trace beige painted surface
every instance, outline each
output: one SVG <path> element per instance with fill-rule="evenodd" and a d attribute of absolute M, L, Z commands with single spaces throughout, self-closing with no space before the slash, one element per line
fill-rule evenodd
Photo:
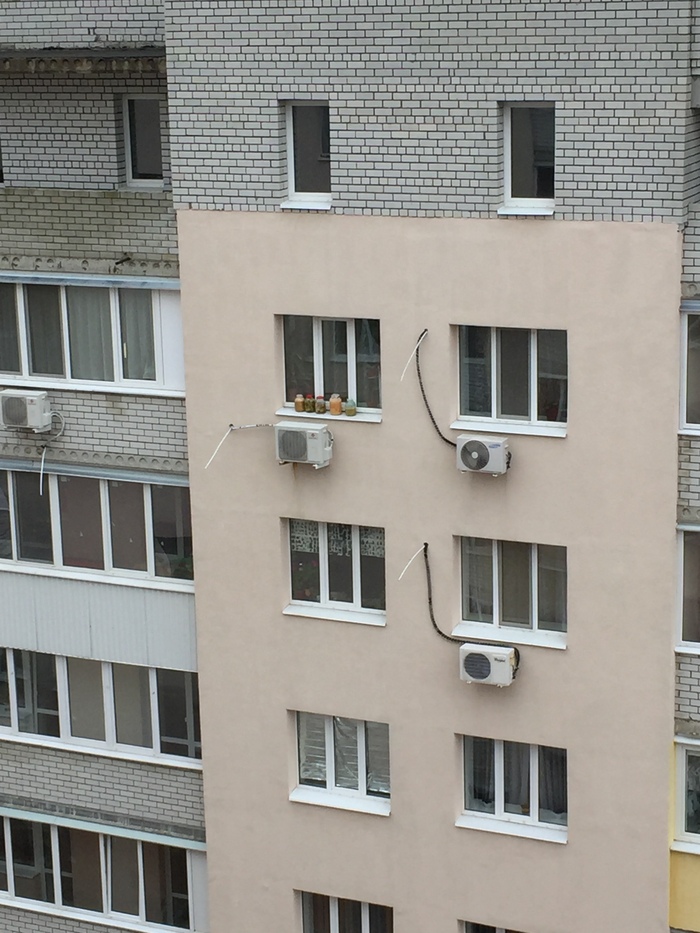
<path fill-rule="evenodd" d="M 680 237 L 671 225 L 444 220 L 257 213 L 182 212 L 179 217 L 186 327 L 188 406 L 197 561 L 197 606 L 205 753 L 212 933 L 240 930 L 299 933 L 292 891 L 301 889 L 395 906 L 395 933 L 457 933 L 459 918 L 535 933 L 660 933 L 668 928 L 668 755 L 672 731 Z M 445 430 L 457 413 L 456 335 L 450 326 L 461 323 L 568 329 L 571 425 L 567 439 L 510 436 L 514 467 L 504 479 L 457 473 L 453 451 L 436 437 L 422 405 L 414 372 L 399 378 L 421 329 L 430 327 L 421 355 L 426 385 L 438 421 Z M 454 537 L 462 534 L 565 545 L 569 548 L 569 648 L 523 648 L 519 680 L 506 690 L 464 684 L 458 679 L 457 648 L 440 640 L 429 625 L 423 568 L 418 560 L 399 584 L 398 573 L 423 541 L 430 542 L 437 619 L 446 630 L 457 620 L 459 594 Z M 229 423 L 271 422 L 282 399 L 281 354 L 274 316 L 282 313 L 381 318 L 383 424 L 335 423 L 334 463 L 325 471 L 277 465 L 271 428 L 233 433 L 206 474 L 202 469 Z M 566 846 L 454 827 L 463 802 L 458 735 L 469 734 L 567 747 L 569 758 L 569 840 Z M 381 628 L 281 616 L 289 594 L 281 518 L 288 516 L 386 527 L 388 624 Z M 288 802 L 295 769 L 287 709 L 387 721 L 391 734 L 392 814 L 388 819 Z"/>

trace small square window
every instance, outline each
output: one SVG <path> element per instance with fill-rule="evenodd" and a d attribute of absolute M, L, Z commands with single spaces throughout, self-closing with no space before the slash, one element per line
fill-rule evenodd
<path fill-rule="evenodd" d="M 526 213 L 543 209 L 551 211 L 554 207 L 555 185 L 555 110 L 552 104 L 522 105 L 509 104 L 504 107 L 504 188 L 506 208 L 519 209 Z"/>
<path fill-rule="evenodd" d="M 163 179 L 160 102 L 158 98 L 140 97 L 132 97 L 125 100 L 125 138 L 127 177 L 127 183 L 139 186 L 160 186 Z"/>
<path fill-rule="evenodd" d="M 303 203 L 315 203 L 328 205 L 330 201 L 331 185 L 330 124 L 329 108 L 327 104 L 303 103 L 289 102 L 285 106 L 287 133 L 288 193 L 289 201 Z"/>

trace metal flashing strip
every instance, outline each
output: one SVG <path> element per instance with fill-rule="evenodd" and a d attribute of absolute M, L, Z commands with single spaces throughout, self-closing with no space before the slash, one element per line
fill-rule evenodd
<path fill-rule="evenodd" d="M 137 288 L 155 290 L 180 290 L 180 279 L 151 276 L 104 275 L 48 272 L 44 273 L 0 272 L 0 283 L 32 284 L 43 285 L 47 284 L 102 287 Z"/>
<path fill-rule="evenodd" d="M 689 299 L 682 299 L 680 305 L 680 310 L 683 314 L 683 312 L 696 312 L 700 311 L 700 299 L 697 298 Z"/>
<path fill-rule="evenodd" d="M 189 475 L 142 470 L 124 469 L 116 467 L 66 463 L 47 460 L 44 465 L 44 473 L 50 474 L 87 477 L 127 482 L 148 483 L 169 486 L 189 486 Z M 19 459 L 0 456 L 0 469 L 28 472 L 40 472 L 40 460 Z"/>
<path fill-rule="evenodd" d="M 116 46 L 105 45 L 88 47 L 61 47 L 57 46 L 49 47 L 32 47 L 0 46 L 0 58 L 15 59 L 30 59 L 99 58 L 110 59 L 151 57 L 156 58 L 165 57 L 166 53 L 165 46 L 157 45 L 122 45 Z"/>

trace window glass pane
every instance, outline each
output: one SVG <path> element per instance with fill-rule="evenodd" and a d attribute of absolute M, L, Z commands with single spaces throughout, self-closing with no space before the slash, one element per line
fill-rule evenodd
<path fill-rule="evenodd" d="M 319 536 L 319 527 L 317 522 L 297 520 L 289 520 L 292 599 L 298 600 L 320 602 Z"/>
<path fill-rule="evenodd" d="M 688 339 L 687 362 L 687 383 L 686 422 L 691 423 L 700 423 L 700 315 L 692 315 L 687 315 Z"/>
<path fill-rule="evenodd" d="M 393 933 L 393 912 L 392 908 L 373 904 L 369 904 L 369 933 Z"/>
<path fill-rule="evenodd" d="M 530 332 L 524 329 L 506 328 L 498 331 L 499 370 L 498 417 L 518 418 L 529 419 L 529 378 Z"/>
<path fill-rule="evenodd" d="M 327 525 L 328 551 L 329 587 L 329 597 L 331 601 L 335 601 L 349 603 L 353 602 L 352 534 L 351 526 L 331 523 Z"/>
<path fill-rule="evenodd" d="M 567 421 L 567 378 L 568 372 L 566 331 L 556 330 L 537 330 L 538 401 L 538 420 L 562 422 Z"/>
<path fill-rule="evenodd" d="M 466 787 L 465 800 L 465 809 L 491 813 L 495 813 L 494 762 L 494 740 L 485 738 L 465 737 L 464 742 Z"/>
<path fill-rule="evenodd" d="M 114 381 L 114 373 L 109 289 L 105 288 L 67 286 L 66 292 L 71 369 L 72 378 L 102 381 Z"/>
<path fill-rule="evenodd" d="M 99 833 L 59 827 L 58 831 L 60 859 L 62 899 L 64 906 L 102 912 L 103 908 Z"/>
<path fill-rule="evenodd" d="M 17 897 L 46 902 L 54 902 L 54 893 L 50 829 L 48 825 L 11 818 L 10 824 L 15 892 Z"/>
<path fill-rule="evenodd" d="M 690 532 L 683 533 L 684 545 L 683 580 L 683 628 L 682 637 L 684 641 L 700 642 L 700 533 Z"/>
<path fill-rule="evenodd" d="M 338 899 L 338 933 L 363 933 L 362 926 L 361 906 L 360 902 L 351 900 Z"/>
<path fill-rule="evenodd" d="M 117 837 L 109 837 L 110 855 L 110 875 L 111 907 L 112 911 L 137 916 L 139 912 L 139 881 L 138 858 L 138 843 L 132 839 Z"/>
<path fill-rule="evenodd" d="M 154 486 L 152 488 L 153 525 L 155 556 L 155 575 L 186 579 L 193 579 L 192 539 L 189 488 L 177 486 Z"/>
<path fill-rule="evenodd" d="M 159 723 L 161 750 L 163 753 L 190 757 L 201 757 L 201 746 L 199 738 L 199 725 L 196 675 L 186 672 L 167 670 L 157 670 L 157 680 Z"/>
<path fill-rule="evenodd" d="M 0 470 L 0 558 L 4 558 L 11 559 L 13 556 L 9 500 L 8 473 Z"/>
<path fill-rule="evenodd" d="M 530 544 L 504 541 L 499 543 L 501 579 L 501 621 L 503 625 L 531 627 L 531 589 Z"/>
<path fill-rule="evenodd" d="M 369 721 L 365 723 L 366 755 L 367 785 L 368 794 L 380 796 L 390 796 L 390 765 L 389 742 L 389 724 Z"/>
<path fill-rule="evenodd" d="M 543 822 L 567 825 L 567 755 L 566 750 L 552 747 L 539 746 L 539 820 Z"/>
<path fill-rule="evenodd" d="M 385 542 L 384 529 L 362 526 L 359 529 L 360 551 L 360 572 L 361 604 L 363 608 L 379 610 L 385 610 L 386 606 L 385 591 Z"/>
<path fill-rule="evenodd" d="M 159 179 L 163 178 L 162 163 L 160 121 L 160 105 L 158 100 L 140 98 L 128 100 L 128 109 L 131 169 L 132 179 Z"/>
<path fill-rule="evenodd" d="M 326 787 L 327 780 L 325 731 L 325 717 L 320 715 L 299 712 L 297 716 L 299 763 L 299 783 L 323 787 Z"/>
<path fill-rule="evenodd" d="M 294 162 L 294 191 L 301 192 L 322 193 L 331 191 L 330 166 L 330 139 L 329 110 L 328 106 L 292 106 Z"/>
<path fill-rule="evenodd" d="M 323 320 L 322 326 L 323 366 L 324 396 L 327 401 L 332 394 L 336 393 L 344 399 L 348 398 L 348 367 L 347 344 L 347 325 L 346 321 L 330 320 Z"/>
<path fill-rule="evenodd" d="M 544 630 L 566 632 L 567 622 L 567 568 L 566 547 L 539 545 L 537 549 L 538 561 L 538 627 Z"/>
<path fill-rule="evenodd" d="M 100 661 L 68 657 L 67 662 L 71 732 L 73 736 L 101 741 L 105 741 L 105 728 L 102 673 L 102 665 Z"/>
<path fill-rule="evenodd" d="M 7 656 L 7 652 L 5 648 L 0 648 L 0 726 L 10 727 L 11 723 L 10 698 L 9 677 Z"/>
<path fill-rule="evenodd" d="M 0 283 L 0 372 L 11 373 L 17 373 L 21 371 L 19 351 L 16 299 L 16 287 L 12 284 Z"/>
<path fill-rule="evenodd" d="M 149 922 L 189 929 L 189 911 L 187 877 L 187 855 L 185 849 L 143 842 L 143 861 L 146 919 Z"/>
<path fill-rule="evenodd" d="M 302 901 L 303 933 L 330 933 L 330 900 L 328 896 L 304 892 L 302 892 Z"/>
<path fill-rule="evenodd" d="M 100 491 L 99 480 L 82 477 L 58 476 L 58 483 L 61 520 L 61 531 L 64 565 L 95 569 L 104 569 Z"/>
<path fill-rule="evenodd" d="M 142 747 L 152 747 L 149 672 L 147 668 L 130 665 L 112 664 L 117 743 Z"/>
<path fill-rule="evenodd" d="M 359 790 L 358 749 L 358 724 L 357 720 L 334 716 L 333 721 L 335 768 L 335 783 L 337 787 Z"/>
<path fill-rule="evenodd" d="M 515 107 L 510 110 L 511 120 L 511 196 L 515 198 L 543 198 L 550 199 L 554 197 L 555 112 L 553 107 Z"/>
<path fill-rule="evenodd" d="M 283 318 L 286 401 L 292 402 L 297 394 L 308 395 L 315 395 L 314 374 L 313 339 L 313 318 L 306 316 L 287 316 Z"/>
<path fill-rule="evenodd" d="M 115 568 L 146 572 L 147 566 L 143 487 L 139 484 L 108 481 L 110 525 L 112 552 L 112 564 Z"/>
<path fill-rule="evenodd" d="M 460 354 L 460 414 L 492 417 L 491 386 L 491 329 L 486 327 L 462 326 L 459 330 Z"/>
<path fill-rule="evenodd" d="M 4 826 L 5 821 L 4 818 L 0 817 L 0 890 L 4 891 L 8 891 L 8 883 L 7 862 L 5 845 Z"/>
<path fill-rule="evenodd" d="M 53 553 L 48 486 L 48 478 L 44 477 L 43 496 L 39 491 L 39 475 L 35 473 L 14 473 L 14 487 L 17 529 L 17 539 L 20 559 L 52 563 Z"/>
<path fill-rule="evenodd" d="M 530 811 L 530 748 L 527 744 L 505 741 L 504 746 L 504 812 L 529 815 Z"/>
<path fill-rule="evenodd" d="M 122 363 L 124 379 L 131 380 L 152 381 L 156 379 L 155 351 L 152 296 L 150 290 L 134 289 L 129 288 L 118 290 L 120 313 L 120 327 L 122 346 Z"/>
<path fill-rule="evenodd" d="M 54 375 L 65 375 L 62 341 L 62 330 L 59 291 L 59 287 L 51 285 L 26 285 L 25 290 L 27 323 L 29 343 L 29 361 L 31 374 Z"/>
<path fill-rule="evenodd" d="M 19 730 L 23 732 L 58 737 L 60 733 L 58 713 L 58 698 L 55 661 L 54 655 L 14 650 L 14 660 L 19 722 Z"/>
<path fill-rule="evenodd" d="M 381 409 L 380 329 L 379 320 L 357 319 L 355 323 L 357 406 L 361 408 Z"/>
<path fill-rule="evenodd" d="M 465 925 L 465 933 L 497 933 L 496 928 L 488 925 L 468 922 Z"/>
<path fill-rule="evenodd" d="M 691 833 L 700 833 L 700 756 L 690 753 L 686 753 L 686 794 L 685 817 L 685 831 Z"/>
<path fill-rule="evenodd" d="M 473 537 L 462 537 L 461 542 L 462 572 L 462 619 L 493 623 L 493 542 L 489 539 L 484 539 Z"/>

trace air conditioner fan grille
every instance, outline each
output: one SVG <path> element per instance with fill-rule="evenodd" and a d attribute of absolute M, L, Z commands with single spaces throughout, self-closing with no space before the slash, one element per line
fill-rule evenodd
<path fill-rule="evenodd" d="M 282 430 L 278 434 L 278 447 L 279 457 L 281 460 L 296 461 L 306 461 L 308 458 L 308 447 L 306 434 L 300 431 Z"/>
<path fill-rule="evenodd" d="M 465 443 L 461 449 L 460 454 L 462 461 L 465 467 L 470 470 L 477 471 L 481 470 L 488 464 L 490 457 L 487 446 L 483 442 L 476 440 L 470 440 Z"/>
<path fill-rule="evenodd" d="M 482 653 L 472 652 L 464 656 L 463 665 L 465 673 L 471 678 L 475 680 L 485 680 L 491 675 L 491 663 L 488 657 Z"/>
<path fill-rule="evenodd" d="M 10 396 L 2 399 L 2 419 L 5 425 L 12 426 L 21 427 L 26 425 L 28 421 L 28 412 L 26 398 Z"/>

